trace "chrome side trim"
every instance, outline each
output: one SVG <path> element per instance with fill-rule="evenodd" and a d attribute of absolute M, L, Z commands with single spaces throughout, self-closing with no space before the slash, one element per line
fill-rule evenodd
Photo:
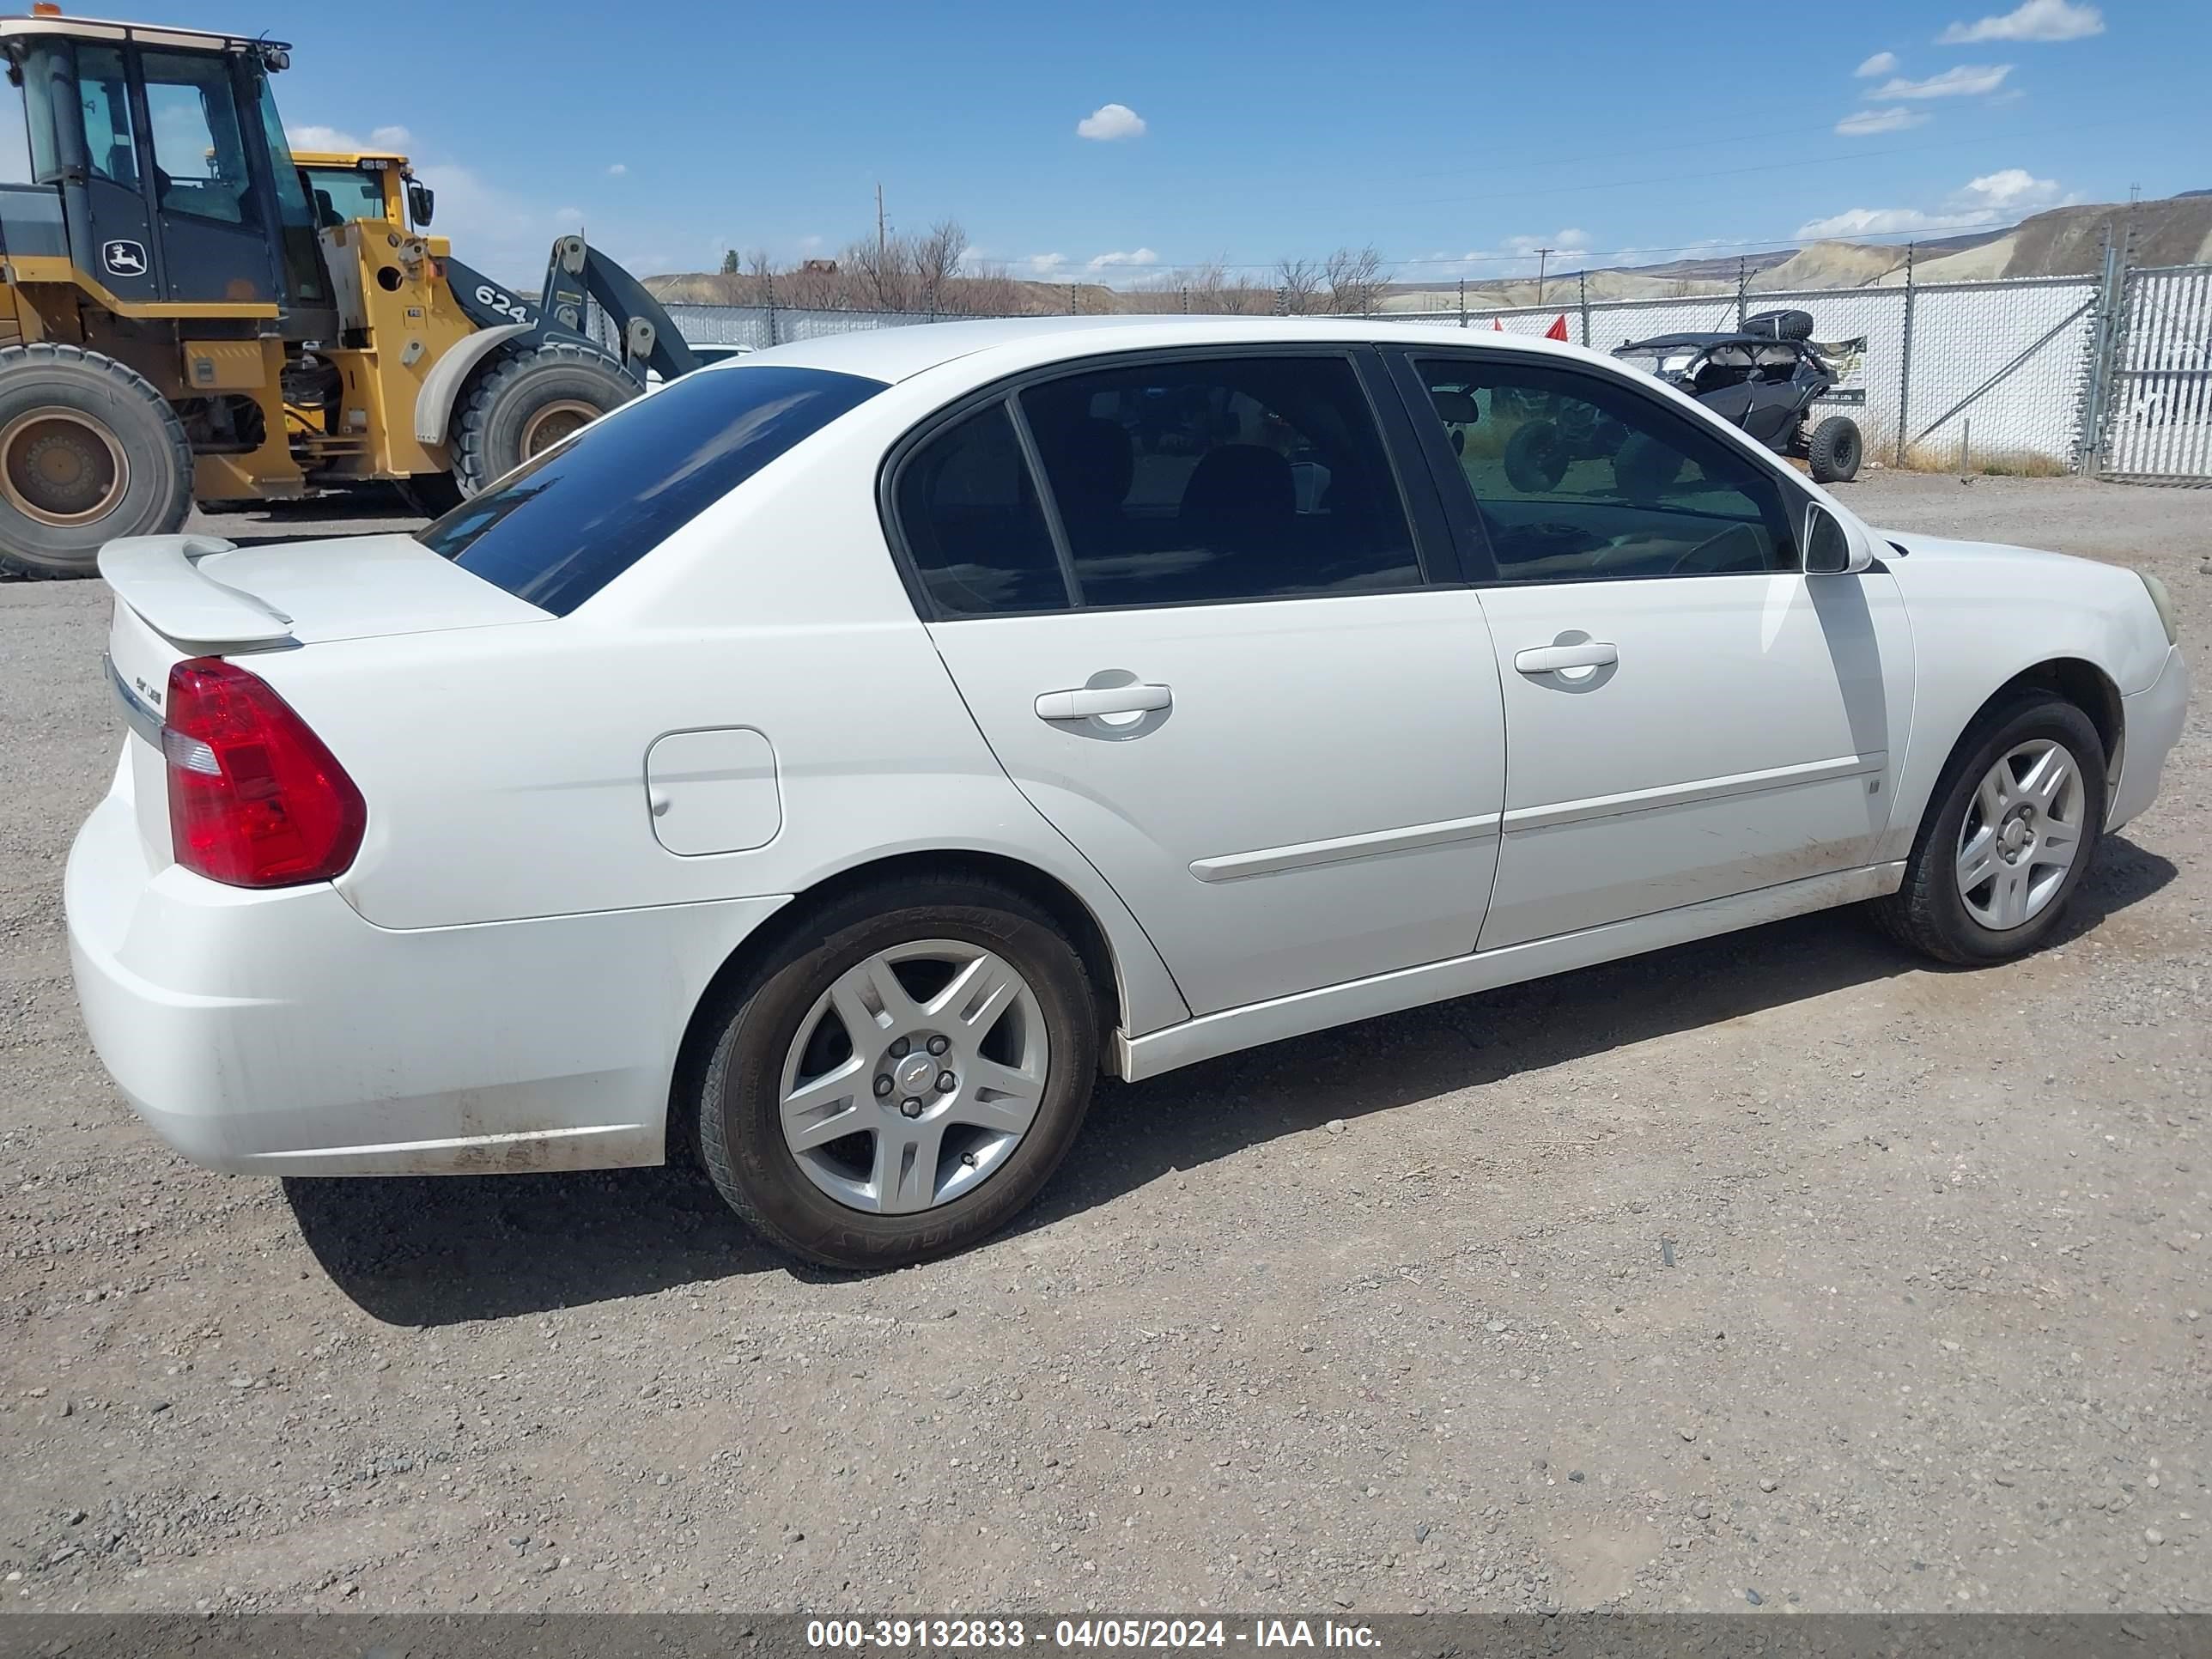
<path fill-rule="evenodd" d="M 108 653 L 103 652 L 102 663 L 106 677 L 122 704 L 126 721 L 133 731 L 150 743 L 158 750 L 161 748 L 163 721 L 161 714 L 143 700 L 125 680 Z"/>
<path fill-rule="evenodd" d="M 1499 814 L 1492 813 L 1340 837 L 1198 860 L 1188 866 L 1191 874 L 1204 882 L 1224 882 L 1274 873 L 1282 871 L 1489 837 L 1498 833 Z"/>
<path fill-rule="evenodd" d="M 1887 766 L 1887 752 L 1877 751 L 1647 789 L 1508 811 L 1502 816 L 1504 834 L 1553 826 L 1879 773 Z"/>

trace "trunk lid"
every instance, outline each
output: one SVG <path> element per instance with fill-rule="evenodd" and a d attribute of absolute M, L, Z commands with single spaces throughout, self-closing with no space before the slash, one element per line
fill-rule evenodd
<path fill-rule="evenodd" d="M 98 568 L 117 598 L 107 648 L 107 672 L 131 728 L 123 763 L 130 773 L 142 837 L 155 866 L 171 862 L 166 774 L 160 738 L 170 668 L 192 656 L 243 658 L 343 640 L 554 620 L 549 613 L 465 571 L 405 535 L 390 534 L 248 548 L 201 534 L 120 538 L 101 549 Z"/>

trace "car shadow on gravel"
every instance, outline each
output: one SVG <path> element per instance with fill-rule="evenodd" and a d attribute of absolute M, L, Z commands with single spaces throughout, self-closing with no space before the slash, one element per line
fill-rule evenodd
<path fill-rule="evenodd" d="M 1068 1163 L 1015 1229 L 1024 1232 L 1109 1202 L 1175 1170 L 1188 1170 L 1264 1141 L 1770 1008 L 1930 967 L 1851 913 L 1826 912 L 1361 1023 L 1180 1070 L 1140 1085 L 1103 1084 Z M 283 1184 L 306 1244 L 337 1286 L 372 1317 L 393 1325 L 423 1327 L 534 1314 L 769 1270 L 829 1281 L 850 1277 L 804 1267 L 750 1236 L 698 1174 L 685 1168 L 566 1174 L 349 1181 L 295 1178 Z M 2116 836 L 2075 897 L 2061 945 L 2095 931 L 2110 916 L 2157 892 L 2179 873 L 2169 861 Z"/>

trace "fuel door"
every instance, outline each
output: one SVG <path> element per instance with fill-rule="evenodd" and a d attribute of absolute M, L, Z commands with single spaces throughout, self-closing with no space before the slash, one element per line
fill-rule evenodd
<path fill-rule="evenodd" d="M 781 811 L 775 756 L 768 738 L 756 728 L 730 727 L 674 732 L 662 736 L 651 745 L 645 762 L 647 804 L 654 834 L 665 849 L 684 857 L 748 851 L 768 844 L 781 831 Z"/>

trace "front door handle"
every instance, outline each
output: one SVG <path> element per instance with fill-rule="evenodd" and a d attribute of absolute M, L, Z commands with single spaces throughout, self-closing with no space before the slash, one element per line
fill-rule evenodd
<path fill-rule="evenodd" d="M 1524 675 L 1540 675 L 1567 669 L 1612 665 L 1620 660 L 1616 644 L 1596 640 L 1570 645 L 1553 645 L 1522 650 L 1513 658 L 1515 669 Z"/>
<path fill-rule="evenodd" d="M 1172 704 L 1170 689 L 1164 684 L 1136 684 L 1124 685 L 1066 690 L 1043 693 L 1036 699 L 1035 710 L 1039 718 L 1049 721 L 1075 720 L 1103 715 L 1146 713 L 1167 708 Z"/>

